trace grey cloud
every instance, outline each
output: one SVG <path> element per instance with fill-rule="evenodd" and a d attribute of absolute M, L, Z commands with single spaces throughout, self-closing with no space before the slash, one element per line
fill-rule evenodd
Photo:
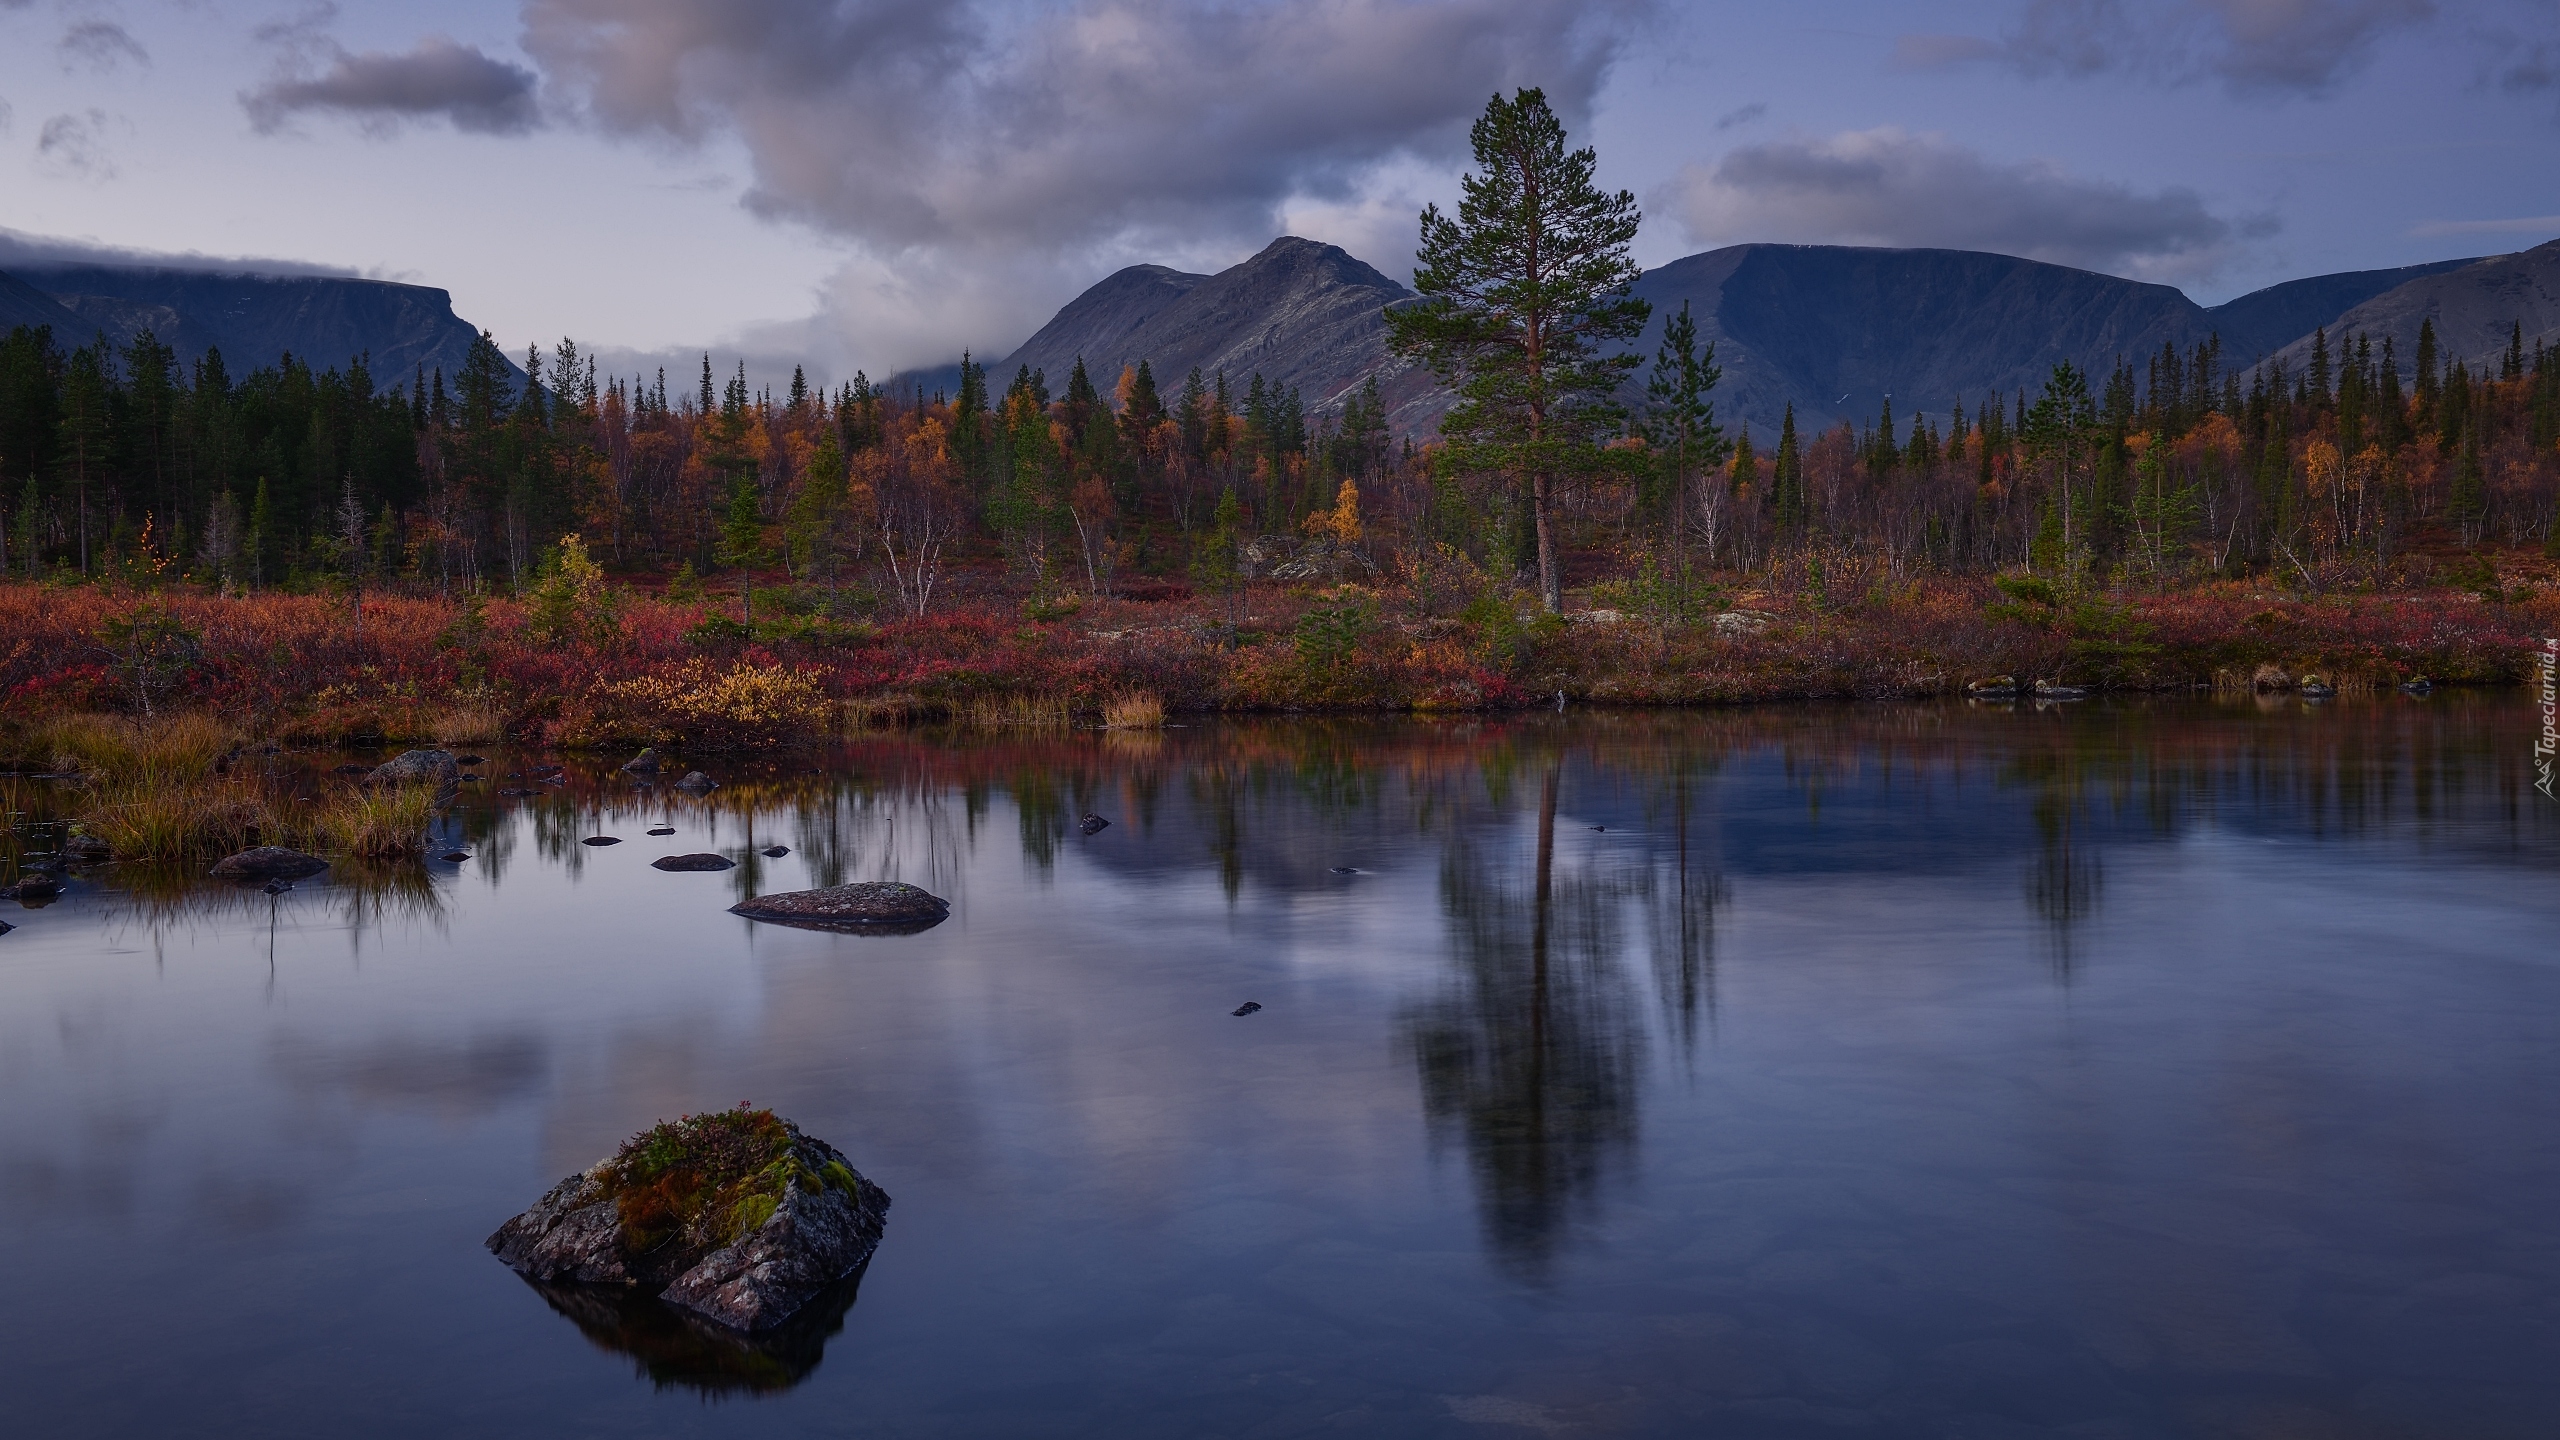
<path fill-rule="evenodd" d="M 1752 102 L 1724 114 L 1714 122 L 1714 129 L 1719 132 L 1763 118 L 1767 114 L 1769 107 L 1765 102 Z"/>
<path fill-rule="evenodd" d="M 355 277 L 359 272 L 345 268 L 281 259 L 209 256 L 198 252 L 161 252 L 44 237 L 0 226 L 0 270 L 34 269 L 91 265 L 158 268 L 210 273 Z"/>
<path fill-rule="evenodd" d="M 1758 241 L 1956 248 L 1991 251 L 2152 279 L 2199 279 L 2222 263 L 2235 239 L 2267 232 L 2272 222 L 2233 223 L 2211 214 L 2194 191 L 2175 187 L 2144 195 L 2120 184 L 2075 177 L 2046 162 L 1998 163 L 1940 137 L 1885 127 L 1822 138 L 1798 138 L 1735 149 L 1712 165 L 1691 164 L 1655 199 L 1703 243 Z"/>
<path fill-rule="evenodd" d="M 527 0 L 525 46 L 605 130 L 692 140 L 734 130 L 754 161 L 748 204 L 889 253 L 953 243 L 1054 252 L 1140 235 L 1267 237 L 1277 205 L 1294 195 L 1346 196 L 1365 169 L 1398 154 L 1449 152 L 1491 92 L 1540 83 L 1567 114 L 1585 113 L 1636 1 L 1596 5 L 1565 0 L 1327 0 L 1313 5 L 1253 6 L 1186 0 L 1070 0 L 1044 5 L 922 5 L 892 0 Z"/>
<path fill-rule="evenodd" d="M 149 66 L 150 58 L 146 50 L 121 25 L 101 20 L 87 20 L 72 25 L 57 44 L 56 50 L 66 69 L 76 63 L 100 74 L 112 72 L 118 65 L 129 61 L 139 66 Z"/>
<path fill-rule="evenodd" d="M 2384 35 L 2434 18 L 2433 0 L 2029 0 L 2016 25 L 2000 38 L 1917 34 L 1900 37 L 1890 63 L 1897 69 L 1926 69 L 1981 62 L 2003 65 L 2032 77 L 2124 72 L 2173 83 L 2215 78 L 2236 93 L 2323 92 L 2368 59 Z"/>
<path fill-rule="evenodd" d="M 105 144 L 109 118 L 101 109 L 92 108 L 83 112 L 58 114 L 48 118 L 39 131 L 37 150 L 38 159 L 57 174 L 101 180 L 113 178 L 116 172 Z"/>
<path fill-rule="evenodd" d="M 2524 46 L 2498 73 L 2498 81 L 2502 88 L 2512 93 L 2534 93 L 2560 88 L 2560 42 L 2535 42 Z"/>
<path fill-rule="evenodd" d="M 530 69 L 495 59 L 476 48 L 439 36 L 426 38 L 405 53 L 351 53 L 324 39 L 300 44 L 285 73 L 239 98 L 256 128 L 271 134 L 296 114 L 313 110 L 352 116 L 378 132 L 408 122 L 442 118 L 466 133 L 517 134 L 533 129 L 541 120 L 535 97 L 537 77 Z M 308 73 L 303 59 L 315 52 L 328 61 L 316 74 Z"/>

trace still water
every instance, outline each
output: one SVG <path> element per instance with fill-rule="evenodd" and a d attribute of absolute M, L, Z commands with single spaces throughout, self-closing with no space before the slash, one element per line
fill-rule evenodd
<path fill-rule="evenodd" d="M 470 793 L 447 823 L 472 859 L 402 876 L 339 873 L 271 898 L 104 869 L 0 941 L 0 1428 L 31 1436 L 801 1436 L 2550 1436 L 2560 1416 L 2560 808 L 2530 790 L 2534 714 L 2522 697 L 2456 694 L 2328 704 L 1856 708 L 1359 723 L 1290 721 L 959 742 L 906 735 L 786 762 L 732 764 L 706 799 L 640 789 L 599 766 L 531 797 Z M 608 1296 L 537 1292 L 481 1249 L 499 1222 L 651 1121 L 744 1101 L 773 1107 L 844 1149 L 895 1201 L 877 1260 L 788 1333 L 743 1347 Z M 746 893 L 899 878 L 950 898 L 952 918 L 922 935 L 861 938 L 752 925 L 724 912 Z M 741 859 L 727 874 L 662 874 L 650 859 L 704 849 Z M 532 760 L 493 751 L 490 787 Z"/>

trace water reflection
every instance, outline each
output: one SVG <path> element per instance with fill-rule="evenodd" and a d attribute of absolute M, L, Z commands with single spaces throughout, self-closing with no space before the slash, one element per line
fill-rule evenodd
<path fill-rule="evenodd" d="M 828 1342 L 841 1332 L 847 1312 L 855 1302 L 862 1277 L 859 1272 L 813 1297 L 780 1326 L 751 1334 L 735 1331 L 628 1287 L 522 1281 L 598 1349 L 630 1357 L 637 1373 L 659 1390 L 683 1389 L 711 1398 L 779 1393 L 803 1382 L 818 1368 Z"/>
<path fill-rule="evenodd" d="M 1950 706 L 1217 724 L 1143 735 L 871 736 L 827 755 L 705 763 L 723 785 L 696 797 L 581 763 L 533 796 L 464 795 L 447 823 L 469 863 L 330 874 L 278 899 L 135 866 L 96 870 L 0 945 L 0 1238 L 0 1255 L 71 1322 L 0 1331 L 0 1377 L 48 1433 L 145 1390 L 174 1415 L 239 1385 L 245 1342 L 350 1355 L 344 1389 L 295 1391 L 341 1429 L 387 1395 L 385 1433 L 462 1433 L 487 1375 L 551 1430 L 629 1433 L 1471 1433 L 1480 1422 L 1595 1433 L 2194 1434 L 2408 1433 L 2430 1413 L 2469 1435 L 2528 1434 L 2560 1398 L 2531 1363 L 2548 1344 L 2552 974 L 2529 944 L 2551 924 L 2560 821 L 2530 795 L 2528 706 L 2462 695 L 2278 710 L 2177 703 L 1976 712 Z M 845 1146 L 905 1207 L 852 1328 L 845 1294 L 778 1335 L 745 1339 L 622 1292 L 516 1291 L 475 1240 L 555 1177 L 653 1119 L 745 1099 L 774 1104 Z M 952 921 L 921 935 L 853 941 L 735 920 L 745 894 L 898 879 L 952 899 Z M 193 1313 L 260 1316 L 153 1340 L 150 1369 L 72 1381 L 90 1336 L 121 1345 L 167 1276 Z M 377 1275 L 415 1304 L 327 1313 L 330 1282 Z M 698 849 L 739 859 L 725 875 L 662 876 L 648 859 Z M 655 1389 L 777 1402 L 647 1409 Z"/>
<path fill-rule="evenodd" d="M 1456 978 L 1408 1021 L 1426 1111 L 1438 1134 L 1457 1137 L 1466 1147 L 1487 1240 L 1496 1261 L 1526 1280 L 1544 1279 L 1560 1237 L 1608 1173 L 1622 1167 L 1637 1138 L 1635 1078 L 1643 1043 L 1640 1013 L 1619 960 L 1618 904 L 1627 894 L 1620 881 L 1581 870 L 1557 875 L 1556 830 L 1562 756 L 1549 755 L 1538 777 L 1534 848 L 1525 883 L 1500 842 L 1462 834 L 1447 843 L 1441 869 L 1441 895 Z"/>

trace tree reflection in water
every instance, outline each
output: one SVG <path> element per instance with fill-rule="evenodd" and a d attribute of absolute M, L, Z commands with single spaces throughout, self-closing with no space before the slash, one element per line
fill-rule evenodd
<path fill-rule="evenodd" d="M 1551 757 L 1540 783 L 1533 868 L 1525 889 L 1503 874 L 1516 862 L 1500 848 L 1455 833 L 1443 854 L 1442 894 L 1457 974 L 1442 995 L 1408 1016 L 1408 1034 L 1419 1066 L 1424 1107 L 1438 1139 L 1454 1136 L 1466 1146 L 1488 1245 L 1503 1268 L 1532 1283 L 1544 1281 L 1561 1238 L 1596 1198 L 1603 1178 L 1631 1163 L 1637 1130 L 1635 1100 L 1643 1043 L 1640 1008 L 1617 960 L 1617 904 L 1629 890 L 1588 873 L 1558 874 L 1554 822 L 1563 760 Z"/>

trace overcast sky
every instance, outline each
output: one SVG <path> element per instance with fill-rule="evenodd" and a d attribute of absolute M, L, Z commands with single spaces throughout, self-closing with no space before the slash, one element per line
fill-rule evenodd
<path fill-rule="evenodd" d="M 1912 0 L 1796 5 L 1540 0 L 529 0 L 408 5 L 241 0 L 0 0 L 0 259 L 60 244 L 287 261 L 439 286 L 511 350 L 572 335 L 625 365 L 701 349 L 807 359 L 823 378 L 1010 350 L 1083 286 L 1136 260 L 1215 270 L 1287 232 L 1335 242 L 1404 280 L 1420 204 L 1454 199 L 1467 125 L 1493 90 L 1539 84 L 1647 213 L 1639 257 L 1649 264 L 1741 240 L 1947 246 L 2002 251 L 2176 284 L 2206 303 L 2299 275 L 2514 250 L 2560 235 L 2560 0 Z"/>

